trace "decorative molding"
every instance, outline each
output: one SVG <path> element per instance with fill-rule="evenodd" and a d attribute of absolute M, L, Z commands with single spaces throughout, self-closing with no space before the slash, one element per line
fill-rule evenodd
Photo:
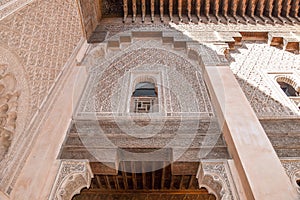
<path fill-rule="evenodd" d="M 87 188 L 91 187 L 90 186 L 91 180 L 93 178 L 93 174 L 88 161 L 86 160 L 63 160 L 61 163 L 58 174 L 57 176 L 53 187 L 51 193 L 49 200 L 70 200 L 75 194 L 79 194 L 81 189 L 86 187 Z"/>
<path fill-rule="evenodd" d="M 226 161 L 222 162 L 206 161 L 201 161 L 200 165 L 198 170 L 197 177 L 199 183 L 199 187 L 205 187 L 208 191 L 208 192 L 213 194 L 215 195 L 217 200 L 231 200 L 235 199 L 232 191 L 230 185 L 229 177 L 229 173 L 226 166 L 227 165 Z"/>
<path fill-rule="evenodd" d="M 282 164 L 285 169 L 287 174 L 291 180 L 292 184 L 295 188 L 299 194 L 299 198 L 300 196 L 300 187 L 298 184 L 297 186 L 297 181 L 300 181 L 300 161 L 299 159 L 297 160 L 281 160 Z"/>
<path fill-rule="evenodd" d="M 136 0 L 128 1 L 126 0 L 123 5 L 122 5 L 122 1 L 113 1 L 103 0 L 104 4 L 102 12 L 105 17 L 108 17 L 113 15 L 120 15 L 122 12 L 121 8 L 123 8 L 125 14 L 123 19 L 126 19 L 128 11 L 128 7 L 127 3 L 135 5 L 129 10 L 136 16 L 140 14 L 142 15 L 142 20 L 144 23 L 146 10 L 151 10 L 151 21 L 153 21 L 154 12 L 163 16 L 163 10 L 169 9 L 170 22 L 173 20 L 173 13 L 177 13 L 180 22 L 182 22 L 184 17 L 188 17 L 188 21 L 191 21 L 191 13 L 195 12 L 198 18 L 198 22 L 202 22 L 202 18 L 206 17 L 207 22 L 225 22 L 252 24 L 258 23 L 265 24 L 269 21 L 273 24 L 294 24 L 299 18 L 298 13 L 299 7 L 299 3 L 297 0 L 291 1 L 293 0 L 268 0 L 270 1 L 262 0 L 234 0 L 230 1 L 226 0 L 218 0 L 212 1 L 208 0 L 196 1 L 189 0 L 185 1 L 181 0 L 170 0 L 160 1 L 160 6 L 154 6 L 154 0 L 151 0 L 151 4 L 146 4 L 144 0 L 137 4 Z M 233 19 L 229 20 L 227 15 L 228 13 L 232 14 Z M 210 15 L 215 15 L 216 20 L 211 18 Z M 264 14 L 270 19 L 266 20 L 263 15 Z M 226 21 L 220 17 L 225 17 Z M 176 9 L 173 5 L 177 5 Z M 203 13 L 199 11 L 203 9 Z M 135 22 L 139 20 L 132 20 Z"/>
<path fill-rule="evenodd" d="M 279 74 L 281 75 L 276 75 L 275 79 L 276 79 L 277 82 L 283 82 L 291 85 L 296 91 L 300 91 L 300 80 L 295 79 L 294 75 L 292 74 Z"/>

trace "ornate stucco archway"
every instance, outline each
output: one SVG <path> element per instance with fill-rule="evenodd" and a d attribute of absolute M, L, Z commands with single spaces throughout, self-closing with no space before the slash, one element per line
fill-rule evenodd
<path fill-rule="evenodd" d="M 85 188 L 89 188 L 91 182 L 91 178 L 93 178 L 93 174 L 90 167 L 89 162 L 86 160 L 63 160 L 61 163 L 55 182 L 53 186 L 51 194 L 49 198 L 49 200 L 70 200 L 74 195 L 79 194 L 81 189 Z"/>

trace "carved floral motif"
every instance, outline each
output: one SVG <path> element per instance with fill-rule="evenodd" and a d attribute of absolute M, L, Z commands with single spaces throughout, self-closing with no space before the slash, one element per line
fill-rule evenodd
<path fill-rule="evenodd" d="M 234 199 L 232 190 L 231 189 L 228 174 L 227 176 L 226 163 L 224 162 L 216 162 L 202 161 L 199 169 L 198 172 L 197 176 L 200 188 L 201 187 L 205 187 L 209 192 L 214 194 L 218 200 L 232 200 Z"/>
<path fill-rule="evenodd" d="M 138 69 L 146 71 L 157 70 L 158 66 L 168 71 L 164 77 L 165 81 L 165 85 L 161 85 L 173 91 L 186 91 L 183 85 L 175 84 L 174 80 L 178 79 L 173 71 L 179 72 L 188 82 L 195 92 L 198 107 L 194 106 L 195 99 L 190 99 L 189 95 L 185 96 L 186 101 L 191 101 L 189 110 L 195 112 L 201 112 L 204 116 L 212 115 L 211 105 L 205 84 L 201 72 L 197 70 L 196 64 L 193 62 L 189 62 L 187 58 L 184 57 L 184 54 L 178 55 L 172 48 L 157 48 L 157 46 L 162 46 L 161 42 L 153 40 L 146 43 L 140 39 L 139 41 L 133 42 L 130 46 L 118 53 L 114 52 L 114 56 L 107 54 L 111 52 L 108 51 L 104 58 L 103 56 L 99 57 L 94 55 L 102 54 L 107 51 L 99 47 L 99 46 L 92 50 L 88 59 L 86 59 L 85 63 L 96 65 L 91 67 L 92 71 L 90 80 L 87 87 L 87 95 L 81 100 L 78 112 L 80 114 L 95 112 L 100 115 L 110 115 L 116 112 L 117 109 L 113 110 L 114 107 L 118 108 L 118 104 L 112 104 L 112 102 L 117 102 L 117 92 L 113 90 L 118 87 L 118 81 L 124 78 L 128 70 Z M 184 112 L 176 100 L 177 99 L 172 92 L 166 92 L 165 96 L 162 97 L 166 99 L 167 107 L 167 112 L 174 113 Z M 204 61 L 205 62 L 214 62 L 208 55 Z M 205 51 L 206 48 L 197 47 L 200 52 Z M 141 67 L 145 65 L 149 65 L 146 70 Z M 124 84 L 129 85 L 130 82 Z M 173 70 L 167 70 L 169 68 Z"/>
<path fill-rule="evenodd" d="M 297 190 L 298 194 L 299 192 L 299 198 L 300 196 L 300 187 L 297 183 L 297 181 L 300 181 L 300 160 L 281 160 L 282 164 L 285 169 L 287 174 L 291 180 L 292 183 Z"/>
<path fill-rule="evenodd" d="M 17 112 L 19 92 L 17 91 L 16 90 L 16 86 L 17 82 L 16 79 L 13 74 L 7 72 L 8 65 L 4 64 L 0 64 L 0 159 L 1 161 L 7 152 L 11 144 L 12 139 L 14 135 L 16 127 Z"/>
<path fill-rule="evenodd" d="M 272 82 L 271 78 L 268 73 L 290 72 L 299 70 L 300 62 L 300 56 L 274 47 L 270 47 L 268 44 L 257 42 L 252 43 L 248 42 L 243 44 L 244 45 L 237 50 L 230 53 L 234 61 L 230 65 L 230 66 L 252 107 L 258 116 L 283 116 L 298 115 L 293 109 L 294 105 L 291 101 L 288 105 L 284 100 L 285 96 L 277 93 L 276 84 Z"/>
<path fill-rule="evenodd" d="M 69 200 L 76 194 L 80 193 L 80 190 L 85 187 L 89 188 L 93 174 L 89 165 L 89 162 L 84 160 L 77 160 L 75 161 L 67 160 L 62 161 L 62 162 L 53 188 L 49 200 Z"/>

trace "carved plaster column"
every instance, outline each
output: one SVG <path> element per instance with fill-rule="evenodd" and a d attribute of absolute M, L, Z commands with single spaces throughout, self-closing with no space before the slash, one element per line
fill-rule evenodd
<path fill-rule="evenodd" d="M 89 188 L 93 174 L 90 167 L 89 162 L 86 160 L 63 160 L 61 163 L 58 174 L 56 178 L 54 186 L 53 186 L 49 200 L 70 200 L 74 195 L 79 194 L 81 189 L 86 187 Z"/>
<path fill-rule="evenodd" d="M 123 0 L 123 7 L 124 15 L 123 22 L 125 22 L 128 15 L 128 4 L 127 0 Z"/>

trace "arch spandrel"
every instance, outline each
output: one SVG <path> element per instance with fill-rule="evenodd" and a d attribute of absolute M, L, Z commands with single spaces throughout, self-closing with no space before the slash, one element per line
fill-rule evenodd
<path fill-rule="evenodd" d="M 90 187 L 91 179 L 93 178 L 93 174 L 90 167 L 89 162 L 85 160 L 75 160 L 77 161 L 69 160 L 65 160 L 61 162 L 60 168 L 50 195 L 49 200 L 70 200 L 74 195 L 79 194 L 81 189 Z"/>
<path fill-rule="evenodd" d="M 208 191 L 216 196 L 217 200 L 232 200 L 236 199 L 237 195 L 230 185 L 230 179 L 231 177 L 227 174 L 230 174 L 228 170 L 227 163 L 221 161 L 217 162 L 211 161 L 202 161 L 199 167 L 197 175 L 199 186 L 208 189 Z"/>

